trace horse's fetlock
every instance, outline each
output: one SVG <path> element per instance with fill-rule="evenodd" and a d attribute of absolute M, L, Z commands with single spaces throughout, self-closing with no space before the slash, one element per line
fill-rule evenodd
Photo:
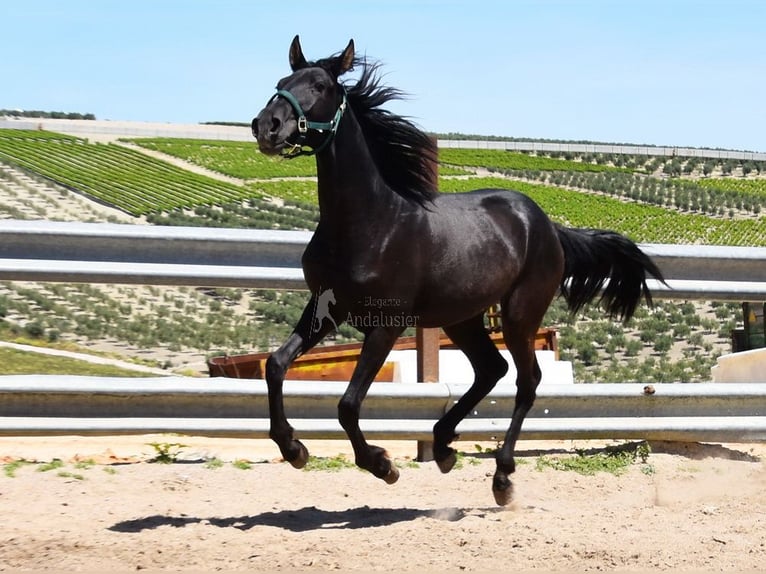
<path fill-rule="evenodd" d="M 455 435 L 454 431 L 455 429 L 445 421 L 443 419 L 438 421 L 434 424 L 433 431 L 434 436 L 435 440 L 442 442 L 448 443 L 452 440 Z"/>
<path fill-rule="evenodd" d="M 496 467 L 498 471 L 507 475 L 513 474 L 515 471 L 515 461 L 513 457 L 508 460 L 498 460 Z"/>

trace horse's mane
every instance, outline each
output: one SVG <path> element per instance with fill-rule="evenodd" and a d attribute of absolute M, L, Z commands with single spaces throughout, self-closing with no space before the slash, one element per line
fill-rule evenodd
<path fill-rule="evenodd" d="M 381 64 L 368 62 L 364 59 L 355 59 L 354 64 L 361 67 L 361 76 L 354 85 L 345 85 L 348 101 L 360 125 L 372 157 L 382 177 L 389 187 L 402 197 L 426 206 L 437 194 L 436 170 L 437 148 L 435 141 L 407 118 L 399 116 L 381 108 L 386 102 L 404 97 L 403 93 L 397 89 L 381 85 L 378 71 Z"/>

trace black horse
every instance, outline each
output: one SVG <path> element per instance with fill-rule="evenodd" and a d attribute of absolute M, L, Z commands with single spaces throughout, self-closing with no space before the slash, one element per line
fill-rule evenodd
<path fill-rule="evenodd" d="M 305 60 L 297 35 L 288 50 L 292 74 L 278 81 L 276 93 L 251 124 L 262 153 L 288 156 L 316 154 L 320 220 L 301 262 L 312 296 L 293 332 L 267 362 L 266 373 L 270 411 L 271 435 L 285 459 L 298 469 L 306 463 L 309 451 L 294 437 L 283 407 L 283 380 L 289 365 L 345 320 L 365 334 L 361 354 L 348 387 L 338 405 L 339 419 L 353 446 L 356 464 L 391 484 L 400 473 L 382 448 L 368 444 L 359 427 L 360 409 L 368 389 L 399 335 L 407 326 L 440 327 L 467 356 L 476 374 L 470 390 L 434 425 L 433 455 L 441 471 L 447 473 L 457 460 L 451 447 L 458 424 L 490 391 L 509 368 L 485 330 L 483 315 L 490 305 L 501 303 L 503 337 L 518 370 L 515 408 L 502 448 L 498 451 L 492 488 L 497 504 L 506 505 L 513 496 L 509 475 L 515 471 L 514 450 L 525 417 L 533 404 L 541 375 L 534 351 L 534 339 L 548 306 L 559 290 L 573 312 L 598 297 L 608 314 L 629 318 L 643 297 L 651 304 L 646 274 L 662 279 L 659 269 L 631 240 L 615 232 L 564 228 L 551 222 L 537 204 L 523 194 L 507 190 L 483 189 L 461 194 L 439 194 L 432 174 L 438 153 L 434 141 L 407 120 L 380 107 L 402 94 L 379 83 L 378 65 L 355 57 L 353 39 L 342 53 L 313 62 Z M 362 66 L 359 80 L 350 86 L 337 79 L 356 66 Z"/>

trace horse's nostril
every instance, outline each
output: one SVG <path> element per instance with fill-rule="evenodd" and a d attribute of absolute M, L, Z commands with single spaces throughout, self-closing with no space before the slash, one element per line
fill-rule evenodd
<path fill-rule="evenodd" d="M 253 135 L 257 140 L 258 136 L 258 117 L 257 117 L 252 120 L 251 125 L 251 130 Z"/>
<path fill-rule="evenodd" d="M 282 123 L 280 119 L 276 117 L 273 117 L 272 120 L 271 133 L 273 134 L 277 132 L 278 132 L 281 127 L 281 123 Z"/>

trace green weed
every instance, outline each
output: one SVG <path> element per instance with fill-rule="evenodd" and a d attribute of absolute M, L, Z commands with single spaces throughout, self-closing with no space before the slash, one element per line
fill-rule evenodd
<path fill-rule="evenodd" d="M 31 464 L 30 462 L 23 459 L 20 459 L 7 463 L 3 465 L 3 470 L 5 475 L 10 478 L 15 478 L 17 470 L 26 465 Z"/>
<path fill-rule="evenodd" d="M 494 447 L 484 447 L 479 444 L 474 444 L 474 448 L 478 454 L 494 454 L 500 447 L 500 442 Z"/>
<path fill-rule="evenodd" d="M 153 462 L 165 464 L 169 464 L 177 462 L 183 448 L 185 448 L 189 445 L 178 443 L 173 443 L 167 442 L 163 443 L 158 442 L 146 443 L 155 450 L 156 455 L 148 462 Z"/>
<path fill-rule="evenodd" d="M 61 471 L 57 473 L 58 478 L 59 477 L 66 478 L 71 478 L 77 480 L 84 480 L 84 476 L 81 474 L 77 473 L 73 473 L 66 471 Z"/>
<path fill-rule="evenodd" d="M 324 471 L 337 472 L 343 469 L 352 468 L 358 468 L 354 463 L 348 460 L 344 454 L 339 454 L 333 457 L 322 457 L 310 456 L 303 470 L 308 471 Z"/>
<path fill-rule="evenodd" d="M 46 472 L 58 469 L 64 466 L 63 460 L 55 458 L 49 462 L 40 464 L 37 468 L 37 472 Z"/>

